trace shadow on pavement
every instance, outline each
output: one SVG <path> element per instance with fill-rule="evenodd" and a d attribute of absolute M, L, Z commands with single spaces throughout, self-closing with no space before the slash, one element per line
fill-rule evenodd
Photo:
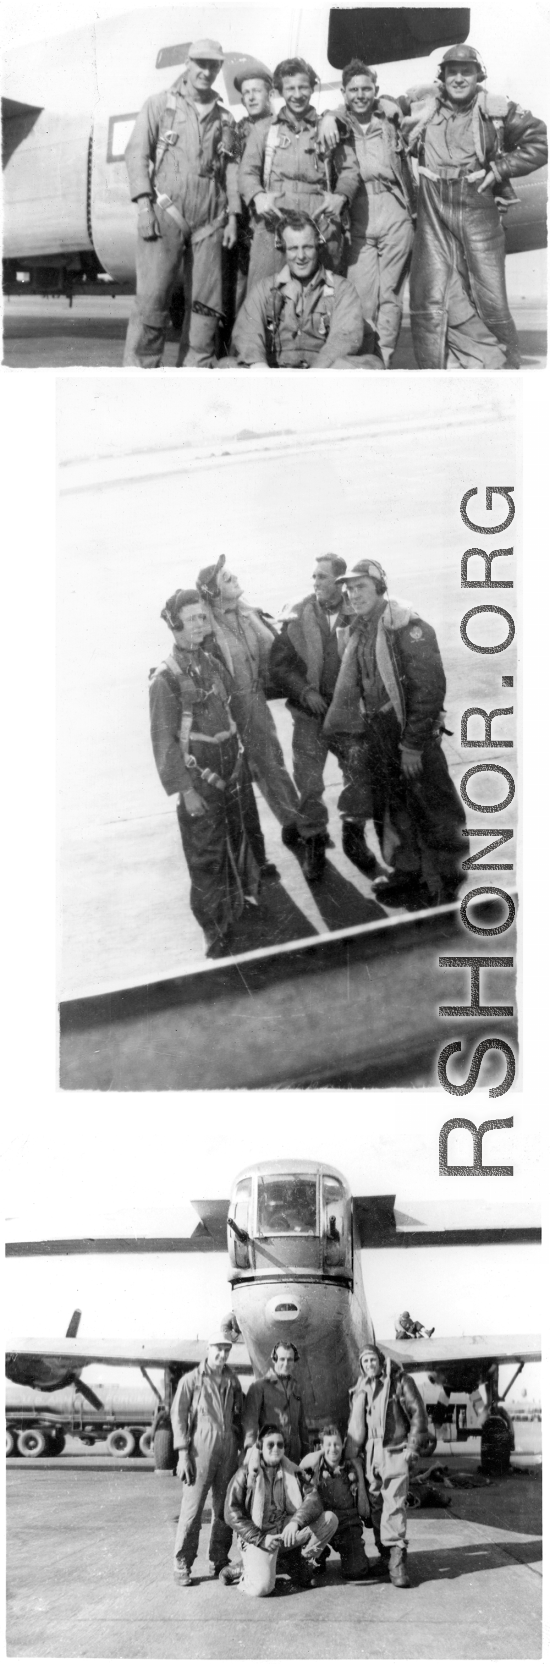
<path fill-rule="evenodd" d="M 343 878 L 331 861 L 327 860 L 322 880 L 309 887 L 328 930 L 333 931 L 370 923 L 387 917 L 385 910 L 373 899 L 363 897 L 354 884 Z"/>
<path fill-rule="evenodd" d="M 527 1564 L 542 1561 L 542 1542 L 540 1538 L 532 1538 L 520 1542 L 501 1540 L 455 1546 L 445 1549 L 408 1552 L 408 1568 L 413 1586 L 441 1579 L 452 1580 L 464 1576 L 469 1577 L 475 1572 L 489 1571 L 501 1568 L 512 1558 Z"/>

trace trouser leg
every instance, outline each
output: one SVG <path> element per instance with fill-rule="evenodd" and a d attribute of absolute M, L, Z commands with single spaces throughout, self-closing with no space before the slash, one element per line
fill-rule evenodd
<path fill-rule="evenodd" d="M 378 1551 L 382 1553 L 381 1522 L 382 1518 L 383 1496 L 382 1466 L 383 1460 L 383 1449 L 381 1440 L 368 1440 L 365 1453 L 365 1473 L 372 1527 Z"/>
<path fill-rule="evenodd" d="M 457 887 L 463 877 L 462 864 L 468 853 L 468 845 L 462 831 L 466 821 L 465 811 L 450 775 L 443 748 L 436 740 L 424 746 L 422 757 L 422 772 L 419 778 L 405 782 L 406 809 L 414 841 L 419 853 L 422 875 L 435 902 L 442 900 Z"/>
<path fill-rule="evenodd" d="M 496 204 L 490 192 L 480 193 L 475 186 L 462 181 L 461 202 L 461 238 L 467 264 L 470 289 L 476 310 L 486 327 L 506 349 L 508 367 L 521 368 L 521 359 L 517 332 L 508 304 L 505 275 L 505 241 L 504 232 Z"/>
<path fill-rule="evenodd" d="M 123 359 L 124 367 L 156 368 L 161 365 L 165 341 L 170 322 L 169 306 L 173 289 L 180 269 L 184 244 L 184 235 L 169 217 L 157 209 L 157 215 L 161 236 L 149 242 L 138 236 L 136 252 L 136 293 L 129 319 Z"/>
<path fill-rule="evenodd" d="M 303 1559 L 310 1562 L 317 1560 L 324 1547 L 328 1545 L 335 1535 L 338 1529 L 338 1516 L 332 1511 L 326 1510 L 309 1527 L 305 1527 L 303 1541 L 301 1532 L 299 1542 Z"/>
<path fill-rule="evenodd" d="M 501 344 L 476 311 L 467 290 L 467 277 L 457 271 L 453 273 L 449 291 L 447 322 L 447 368 L 503 370 L 506 363 L 506 347 Z"/>
<path fill-rule="evenodd" d="M 224 1506 L 229 1483 L 238 1466 L 238 1462 L 236 1448 L 223 1453 L 213 1474 L 212 1481 L 212 1515 L 209 1551 L 210 1561 L 217 1570 L 228 1563 L 232 1540 L 232 1528 L 226 1524 L 224 1517 Z"/>
<path fill-rule="evenodd" d="M 208 1453 L 203 1456 L 199 1454 L 195 1455 L 196 1469 L 195 1483 L 191 1486 L 187 1484 L 182 1486 L 182 1498 L 174 1548 L 175 1566 L 185 1566 L 190 1570 L 197 1555 L 202 1517 L 207 1495 L 211 1484 L 212 1462 L 212 1454 Z"/>
<path fill-rule="evenodd" d="M 391 1548 L 399 1545 L 407 1547 L 407 1521 L 406 1508 L 409 1483 L 409 1468 L 407 1458 L 403 1450 L 391 1450 L 386 1447 L 383 1454 L 382 1475 L 382 1502 L 381 1537 L 384 1547 Z"/>
<path fill-rule="evenodd" d="M 293 768 L 294 778 L 299 797 L 300 829 L 306 837 L 325 832 L 328 824 L 328 812 L 323 798 L 324 788 L 324 771 L 329 749 L 329 743 L 323 732 L 320 722 L 311 716 L 293 711 Z"/>
<path fill-rule="evenodd" d="M 263 691 L 259 689 L 249 694 L 233 694 L 232 708 L 253 776 L 258 782 L 261 792 L 280 824 L 284 826 L 296 823 L 299 816 L 298 796 L 292 780 L 286 768 L 274 721 Z"/>
<path fill-rule="evenodd" d="M 275 1586 L 277 1570 L 278 1550 L 269 1552 L 255 1545 L 244 1543 L 242 1549 L 243 1573 L 241 1585 L 241 1592 L 252 1598 L 264 1598 L 271 1594 Z"/>
<path fill-rule="evenodd" d="M 456 260 L 454 238 L 446 219 L 446 205 L 441 196 L 441 185 L 420 176 L 418 217 L 413 249 L 410 282 L 410 311 L 413 346 L 417 363 L 420 369 L 444 369 L 446 361 L 447 310 L 449 287 Z"/>
<path fill-rule="evenodd" d="M 274 275 L 281 270 L 284 263 L 284 256 L 275 248 L 275 231 L 268 228 L 263 220 L 259 220 L 254 226 L 247 281 L 246 294 L 250 293 L 257 283 L 266 277 Z"/>
<path fill-rule="evenodd" d="M 358 1524 L 347 1526 L 339 1530 L 333 1540 L 332 1545 L 339 1554 L 341 1563 L 341 1570 L 343 1578 L 354 1578 L 365 1575 L 368 1570 L 368 1561 L 364 1545 L 362 1527 Z"/>
<path fill-rule="evenodd" d="M 403 301 L 403 290 L 413 243 L 413 229 L 410 217 L 406 210 L 390 192 L 376 199 L 380 204 L 380 221 L 378 237 L 379 281 L 379 302 L 377 324 L 381 350 L 385 365 L 389 367 L 398 340 L 401 324 Z"/>
<path fill-rule="evenodd" d="M 184 275 L 185 314 L 178 360 L 183 367 L 212 367 L 215 362 L 218 331 L 222 312 L 222 256 L 223 226 L 196 241 L 190 240 L 185 252 Z"/>
<path fill-rule="evenodd" d="M 190 903 L 193 914 L 205 932 L 206 946 L 211 945 L 218 937 L 224 937 L 235 914 L 232 902 L 232 876 L 227 847 L 227 830 L 225 806 L 220 793 L 220 802 L 206 805 L 206 813 L 197 820 L 188 815 L 182 799 L 178 802 L 177 813 L 182 843 L 191 881 Z"/>
<path fill-rule="evenodd" d="M 241 771 L 240 790 L 244 825 L 251 851 L 259 868 L 265 864 L 267 858 L 264 838 L 262 830 L 250 771 L 246 755 L 243 755 Z"/>

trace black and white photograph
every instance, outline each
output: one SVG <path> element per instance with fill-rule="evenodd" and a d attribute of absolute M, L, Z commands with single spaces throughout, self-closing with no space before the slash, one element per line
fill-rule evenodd
<path fill-rule="evenodd" d="M 542 6 L 476 4 L 471 8 L 231 4 L 136 8 L 131 0 L 41 0 L 41 4 L 6 4 L 4 223 L 5 362 L 14 367 L 208 368 L 466 370 L 541 369 L 546 351 L 547 76 L 548 14 Z"/>
<path fill-rule="evenodd" d="M 113 1091 L 338 1086 L 454 1087 L 482 1069 L 480 1085 L 507 1092 L 517 1081 L 516 955 L 517 865 L 518 566 L 517 459 L 520 434 L 515 384 L 415 383 L 399 412 L 387 382 L 375 415 L 366 415 L 358 383 L 339 379 L 324 413 L 301 382 L 289 403 L 287 377 L 268 407 L 262 384 L 197 383 L 192 416 L 185 413 L 177 381 L 148 383 L 140 402 L 125 379 L 58 383 L 58 738 L 61 977 L 61 1081 L 63 1088 Z"/>
<path fill-rule="evenodd" d="M 397 1105 L 369 1117 L 369 1138 L 358 1139 L 355 1119 L 309 1101 L 300 1122 L 286 1094 L 267 1123 L 243 1100 L 217 1121 L 205 1107 L 199 1128 L 157 1117 L 142 1148 L 103 1102 L 95 1109 L 85 1197 L 69 1201 L 66 1180 L 77 1172 L 74 1151 L 61 1180 L 42 1134 L 21 1170 L 14 1161 L 7 1269 L 8 1548 L 14 1595 L 10 1611 L 9 1656 L 132 1658 L 536 1658 L 540 1656 L 540 1264 L 536 1124 L 519 1109 L 510 1142 L 514 1176 L 498 1179 L 433 1178 L 442 1106 L 432 1099 L 419 1118 Z M 452 1133 L 452 1157 L 468 1160 L 468 1133 Z M 67 1136 L 75 1112 L 60 1107 L 57 1136 Z"/>

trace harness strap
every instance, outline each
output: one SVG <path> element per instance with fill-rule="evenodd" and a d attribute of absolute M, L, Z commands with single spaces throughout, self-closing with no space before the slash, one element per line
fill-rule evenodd
<path fill-rule="evenodd" d="M 269 189 L 269 185 L 275 153 L 280 143 L 281 135 L 279 124 L 275 123 L 270 128 L 267 135 L 266 146 L 264 158 L 263 181 L 263 189 L 266 193 Z"/>
<path fill-rule="evenodd" d="M 167 194 L 158 192 L 155 186 L 155 196 L 158 204 L 168 216 L 172 218 L 182 232 L 190 237 L 190 241 L 194 245 L 202 241 L 219 229 L 225 224 L 226 215 L 224 210 L 211 222 L 191 231 L 184 217 Z"/>
<path fill-rule="evenodd" d="M 155 155 L 154 172 L 158 173 L 159 168 L 168 148 L 174 145 L 177 140 L 177 134 L 169 124 L 166 130 L 160 133 Z M 169 114 L 173 118 L 175 115 L 177 107 L 176 97 L 174 92 L 170 90 L 167 94 L 165 109 L 165 121 Z"/>

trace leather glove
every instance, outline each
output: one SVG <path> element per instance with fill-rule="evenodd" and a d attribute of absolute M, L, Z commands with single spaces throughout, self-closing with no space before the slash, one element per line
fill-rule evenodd
<path fill-rule="evenodd" d="M 143 197 L 138 201 L 138 234 L 146 241 L 156 240 L 160 235 L 159 227 L 153 203 L 151 199 Z"/>
<path fill-rule="evenodd" d="M 189 1450 L 185 1449 L 180 1452 L 177 1465 L 177 1475 L 184 1484 L 194 1485 L 196 1476 L 196 1471 L 193 1458 Z"/>

